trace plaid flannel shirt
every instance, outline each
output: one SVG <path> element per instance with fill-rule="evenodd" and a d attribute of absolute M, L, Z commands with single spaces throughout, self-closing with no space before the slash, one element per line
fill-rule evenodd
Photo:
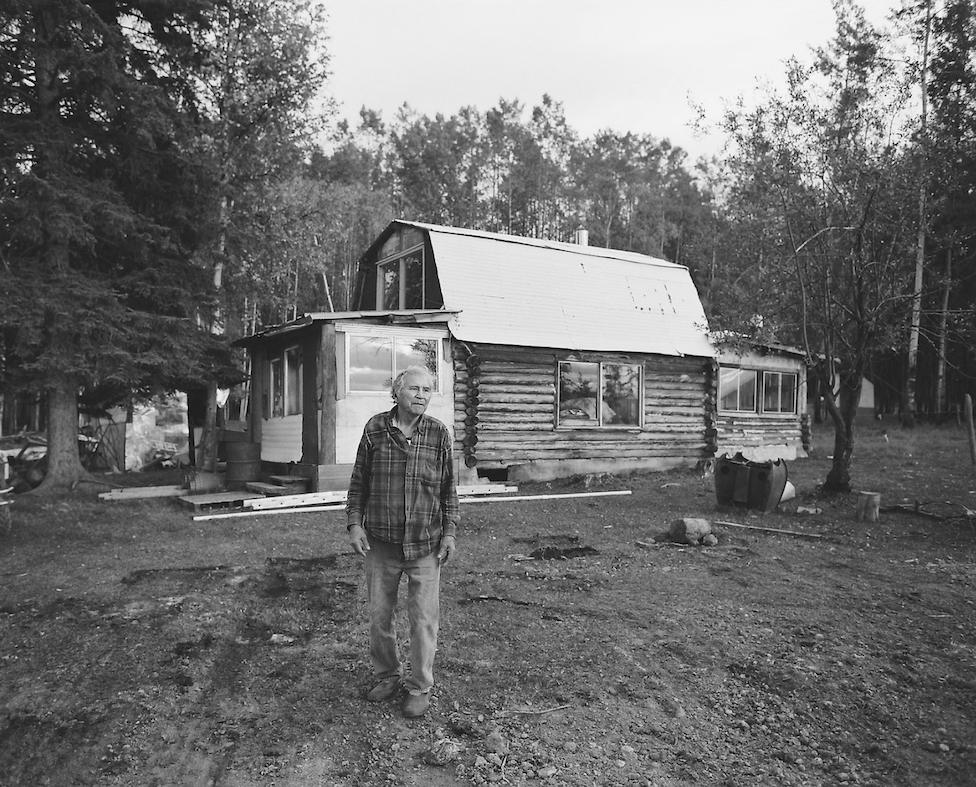
<path fill-rule="evenodd" d="M 422 415 L 410 442 L 393 424 L 394 409 L 371 417 L 363 431 L 351 477 L 346 506 L 347 528 L 360 523 L 372 537 L 382 541 L 401 545 L 406 560 L 427 556 L 437 549 L 442 536 L 455 536 L 460 513 L 455 481 L 452 451 L 452 438 L 446 426 L 432 416 Z"/>

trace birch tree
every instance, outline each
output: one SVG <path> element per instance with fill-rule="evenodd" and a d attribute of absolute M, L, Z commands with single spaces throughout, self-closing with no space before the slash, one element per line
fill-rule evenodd
<path fill-rule="evenodd" d="M 912 298 L 911 241 L 902 228 L 915 226 L 911 158 L 906 153 L 908 133 L 896 124 L 906 113 L 909 98 L 881 52 L 883 40 L 853 4 L 837 3 L 837 34 L 812 65 L 790 62 L 785 92 L 770 94 L 758 107 L 730 112 L 726 125 L 734 151 L 729 163 L 732 182 L 728 199 L 732 222 L 740 212 L 761 229 L 752 240 L 759 265 L 750 269 L 752 304 L 743 304 L 742 316 L 775 314 L 773 337 L 803 346 L 812 375 L 821 377 L 825 405 L 834 427 L 833 463 L 823 486 L 828 491 L 849 491 L 854 443 L 854 421 L 864 376 L 873 353 L 900 341 Z"/>

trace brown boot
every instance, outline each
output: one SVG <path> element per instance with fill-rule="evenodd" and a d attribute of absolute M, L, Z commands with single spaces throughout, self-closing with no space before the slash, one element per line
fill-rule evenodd
<path fill-rule="evenodd" d="M 389 699 L 397 694 L 400 688 L 400 676 L 393 676 L 384 679 L 377 684 L 367 693 L 366 697 L 369 702 L 380 702 Z"/>
<path fill-rule="evenodd" d="M 410 718 L 417 718 L 422 716 L 427 712 L 430 702 L 430 692 L 420 693 L 409 692 L 405 697 L 402 706 L 402 712 L 405 717 Z"/>

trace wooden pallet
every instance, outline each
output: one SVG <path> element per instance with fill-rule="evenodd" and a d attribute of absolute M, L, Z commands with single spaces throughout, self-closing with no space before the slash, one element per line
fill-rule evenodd
<path fill-rule="evenodd" d="M 194 495 L 188 495 L 178 498 L 180 502 L 189 507 L 196 512 L 216 510 L 220 509 L 239 508 L 244 505 L 244 501 L 263 496 L 259 493 L 243 490 L 230 490 L 232 491 L 217 492 Z"/>

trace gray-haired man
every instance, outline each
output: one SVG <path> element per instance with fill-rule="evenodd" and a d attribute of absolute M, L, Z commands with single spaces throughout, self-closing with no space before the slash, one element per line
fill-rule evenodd
<path fill-rule="evenodd" d="M 379 680 L 366 697 L 371 701 L 383 701 L 398 693 L 402 674 L 394 622 L 400 578 L 407 575 L 407 608 L 410 625 L 410 673 L 401 679 L 408 693 L 403 702 L 403 714 L 408 717 L 420 717 L 428 710 L 439 623 L 439 569 L 454 555 L 459 509 L 454 472 L 451 433 L 445 425 L 426 413 L 433 391 L 433 379 L 426 367 L 412 366 L 400 373 L 393 382 L 394 408 L 369 418 L 360 441 L 347 497 L 347 527 L 353 549 L 364 557 L 369 609 L 370 655 L 375 675 Z"/>

